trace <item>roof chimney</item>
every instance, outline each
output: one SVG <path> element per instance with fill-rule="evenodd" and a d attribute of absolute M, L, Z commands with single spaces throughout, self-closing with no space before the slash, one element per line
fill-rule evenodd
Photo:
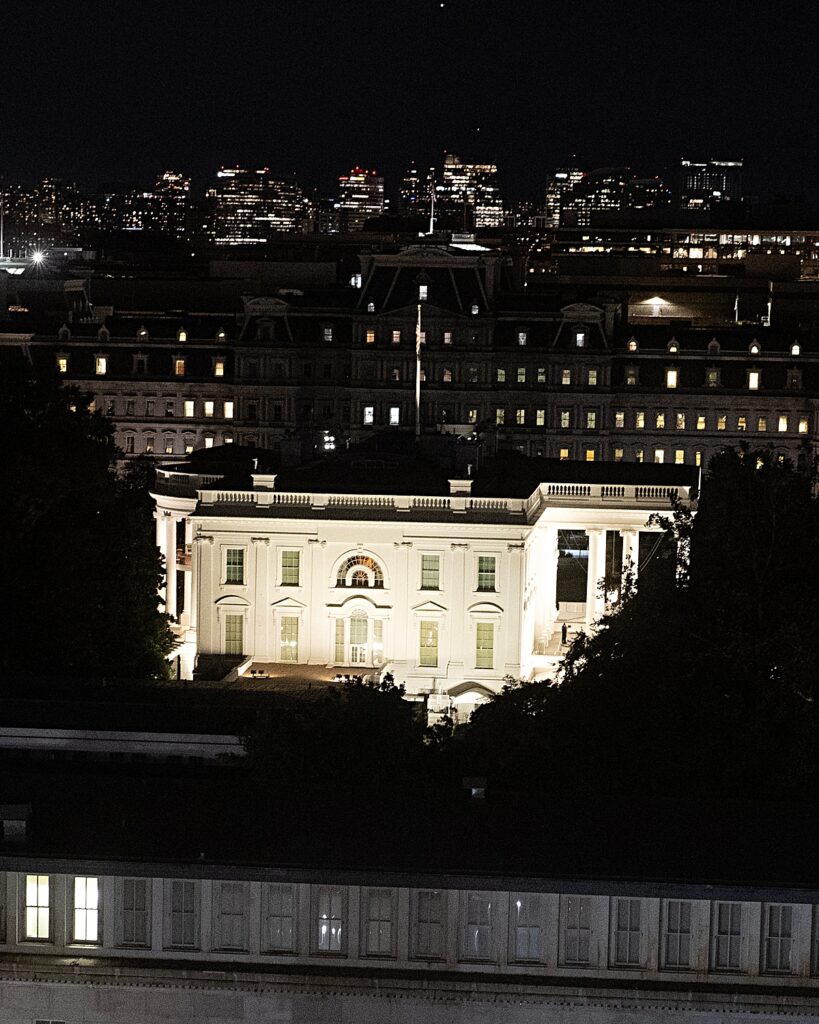
<path fill-rule="evenodd" d="M 449 479 L 450 491 L 450 495 L 471 496 L 473 480 L 470 478 L 461 478 L 459 479 Z"/>

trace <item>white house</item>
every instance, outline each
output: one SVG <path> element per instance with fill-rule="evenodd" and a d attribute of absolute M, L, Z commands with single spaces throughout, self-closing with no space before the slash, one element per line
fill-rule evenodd
<path fill-rule="evenodd" d="M 389 672 L 412 693 L 444 694 L 466 704 L 499 690 L 505 678 L 534 678 L 551 670 L 574 630 L 591 627 L 619 586 L 621 568 L 629 563 L 635 572 L 656 546 L 662 530 L 648 521 L 653 513 L 669 511 L 672 492 L 688 503 L 695 495 L 690 468 L 630 465 L 565 466 L 551 463 L 552 477 L 533 486 L 513 477 L 507 490 L 520 496 L 473 495 L 473 478 L 449 480 L 448 494 L 431 483 L 427 493 L 364 493 L 351 473 L 348 485 L 320 491 L 283 488 L 275 475 L 256 472 L 242 485 L 231 486 L 228 474 L 196 473 L 183 465 L 159 469 L 155 491 L 158 543 L 168 564 L 167 610 L 178 619 L 186 644 L 186 656 L 225 656 L 254 665 L 288 663 L 336 669 Z"/>

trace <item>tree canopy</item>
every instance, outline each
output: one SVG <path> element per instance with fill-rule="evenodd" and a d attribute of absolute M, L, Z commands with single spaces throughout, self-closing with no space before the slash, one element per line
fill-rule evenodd
<path fill-rule="evenodd" d="M 819 522 L 813 473 L 801 471 L 772 451 L 740 449 L 723 452 L 711 461 L 694 517 L 678 507 L 666 523 L 669 543 L 641 573 L 637 588 L 626 587 L 620 603 L 605 615 L 593 637 L 580 636 L 570 649 L 559 681 L 515 685 L 477 711 L 462 738 L 466 761 L 506 786 L 563 791 L 774 795 L 811 789 L 819 774 L 817 703 L 819 656 Z"/>
<path fill-rule="evenodd" d="M 117 451 L 110 421 L 89 409 L 89 397 L 52 379 L 34 379 L 23 371 L 7 374 L 0 399 L 0 428 L 6 441 L 0 472 L 3 497 L 0 519 L 5 546 L 6 599 L 0 660 L 3 675 L 97 678 L 106 677 L 157 678 L 166 674 L 166 657 L 174 644 L 167 618 L 157 610 L 158 590 L 162 580 L 161 563 L 155 544 L 144 472 L 137 467 L 118 477 L 116 470 Z"/>

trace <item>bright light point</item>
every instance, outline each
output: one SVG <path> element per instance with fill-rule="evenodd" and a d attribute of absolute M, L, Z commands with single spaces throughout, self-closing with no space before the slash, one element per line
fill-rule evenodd
<path fill-rule="evenodd" d="M 39 250 L 35 250 L 32 254 L 31 258 L 34 263 L 38 265 L 43 263 L 45 257 L 43 252 Z"/>

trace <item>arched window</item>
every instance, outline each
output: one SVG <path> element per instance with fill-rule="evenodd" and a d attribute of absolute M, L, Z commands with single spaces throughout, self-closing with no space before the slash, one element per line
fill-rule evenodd
<path fill-rule="evenodd" d="M 377 562 L 369 556 L 361 555 L 357 555 L 347 558 L 338 569 L 336 587 L 376 588 L 383 588 L 384 584 L 383 571 Z"/>

